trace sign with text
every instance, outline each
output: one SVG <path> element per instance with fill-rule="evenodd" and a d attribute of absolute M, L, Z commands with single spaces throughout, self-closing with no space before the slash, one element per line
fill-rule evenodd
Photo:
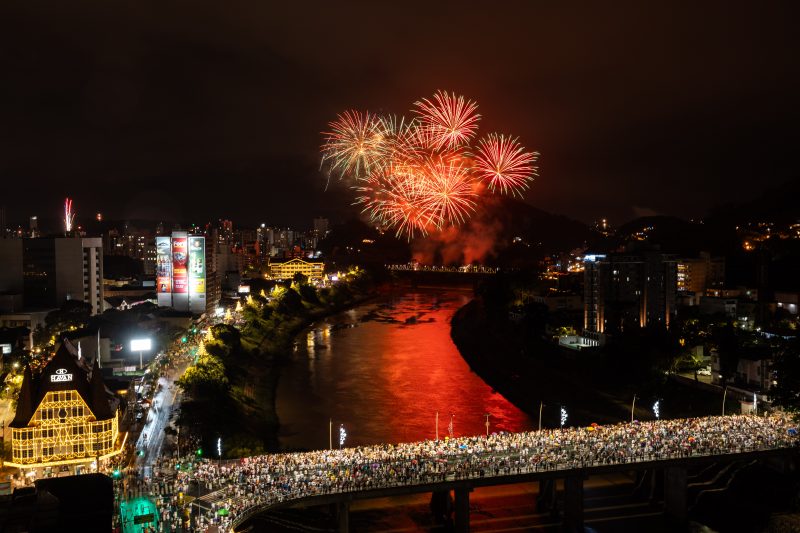
<path fill-rule="evenodd" d="M 172 237 L 172 289 L 173 293 L 182 294 L 188 293 L 188 271 L 187 236 Z"/>
<path fill-rule="evenodd" d="M 68 382 L 72 381 L 73 377 L 72 373 L 68 373 L 67 369 L 63 368 L 59 368 L 50 377 L 51 382 Z"/>

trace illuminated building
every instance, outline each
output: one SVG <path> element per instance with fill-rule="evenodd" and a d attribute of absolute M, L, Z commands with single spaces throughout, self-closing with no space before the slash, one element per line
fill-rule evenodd
<path fill-rule="evenodd" d="M 672 255 L 656 252 L 640 252 L 603 255 L 587 255 L 584 260 L 584 330 L 590 333 L 612 333 L 632 327 L 645 327 L 651 325 L 661 325 L 668 328 L 676 312 L 677 274 L 677 261 Z"/>
<path fill-rule="evenodd" d="M 322 279 L 324 270 L 324 262 L 309 262 L 298 258 L 294 258 L 284 262 L 271 262 L 269 266 L 271 279 L 292 279 L 296 273 L 300 273 L 306 276 L 310 279 Z"/>
<path fill-rule="evenodd" d="M 50 238 L 0 240 L 0 263 L 3 267 L 0 271 L 0 292 L 22 294 L 24 307 L 29 308 L 58 308 L 68 300 L 82 301 L 91 305 L 93 314 L 104 312 L 103 265 L 103 247 L 101 238 L 56 237 Z"/>
<path fill-rule="evenodd" d="M 121 452 L 123 443 L 119 433 L 118 403 L 106 389 L 97 362 L 89 368 L 84 358 L 80 360 L 73 354 L 69 344 L 65 341 L 38 376 L 34 377 L 29 367 L 25 369 L 14 420 L 10 425 L 12 429 L 12 461 L 5 464 L 19 468 L 35 468 L 68 465 L 75 465 L 78 474 L 82 467 L 94 461 L 106 459 Z"/>
<path fill-rule="evenodd" d="M 206 237 L 191 235 L 182 231 L 174 231 L 171 236 L 158 236 L 155 240 L 155 253 L 156 289 L 159 306 L 170 307 L 176 310 L 200 314 L 215 309 L 218 299 L 214 254 L 213 247 L 206 249 Z"/>
<path fill-rule="evenodd" d="M 677 264 L 677 290 L 683 292 L 693 292 L 699 295 L 705 294 L 707 289 L 714 289 L 724 287 L 725 271 L 725 262 L 724 258 L 712 258 L 708 252 L 701 252 L 697 258 L 685 258 L 680 260 Z"/>

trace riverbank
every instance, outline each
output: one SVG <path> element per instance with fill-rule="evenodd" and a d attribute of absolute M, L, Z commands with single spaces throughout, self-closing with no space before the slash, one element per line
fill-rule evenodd
<path fill-rule="evenodd" d="M 587 425 L 595 422 L 603 424 L 630 420 L 633 396 L 638 396 L 633 418 L 645 420 L 655 418 L 651 407 L 657 398 L 660 403 L 660 415 L 664 418 L 700 416 L 718 414 L 720 398 L 709 392 L 686 387 L 666 379 L 656 384 L 630 380 L 610 371 L 605 359 L 596 352 L 570 352 L 525 331 L 523 326 L 495 313 L 488 312 L 482 300 L 478 297 L 457 311 L 451 323 L 451 337 L 465 360 L 482 379 L 519 408 L 538 420 L 540 406 L 543 402 L 542 421 L 543 427 L 557 427 L 560 423 L 560 407 L 564 407 L 568 413 L 567 425 Z"/>
<path fill-rule="evenodd" d="M 378 288 L 363 270 L 354 269 L 333 287 L 318 289 L 304 283 L 294 283 L 288 287 L 277 286 L 270 294 L 249 295 L 222 324 L 211 327 L 198 353 L 197 363 L 188 370 L 179 383 L 190 399 L 182 405 L 180 423 L 200 435 L 205 448 L 214 447 L 219 438 L 225 443 L 222 454 L 228 458 L 279 450 L 277 434 L 280 423 L 275 406 L 275 396 L 280 374 L 281 362 L 291 355 L 295 336 L 311 324 L 329 315 L 338 313 L 368 300 L 377 294 Z"/>

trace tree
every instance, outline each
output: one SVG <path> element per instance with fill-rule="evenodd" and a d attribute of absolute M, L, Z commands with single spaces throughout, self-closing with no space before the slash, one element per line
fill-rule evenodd
<path fill-rule="evenodd" d="M 770 396 L 774 404 L 795 412 L 800 411 L 800 339 L 795 338 L 783 348 L 779 350 L 774 359 L 773 369 L 775 373 L 775 382 L 770 391 Z"/>

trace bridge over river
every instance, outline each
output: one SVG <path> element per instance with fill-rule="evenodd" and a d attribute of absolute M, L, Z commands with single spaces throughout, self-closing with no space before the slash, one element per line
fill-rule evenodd
<path fill-rule="evenodd" d="M 676 522 L 686 522 L 687 467 L 706 462 L 748 459 L 793 460 L 797 449 L 797 430 L 789 417 L 739 415 L 733 416 L 670 420 L 491 435 L 301 453 L 264 455 L 227 463 L 205 462 L 193 473 L 195 480 L 212 490 L 199 501 L 217 502 L 229 512 L 222 525 L 235 531 L 249 519 L 267 510 L 289 506 L 338 505 L 339 530 L 346 533 L 349 528 L 349 501 L 426 492 L 454 491 L 456 531 L 469 531 L 469 493 L 477 487 L 538 481 L 546 488 L 555 479 L 565 479 L 564 522 L 567 530 L 582 531 L 583 511 L 583 481 L 588 475 L 623 470 L 664 470 L 665 512 Z"/>

